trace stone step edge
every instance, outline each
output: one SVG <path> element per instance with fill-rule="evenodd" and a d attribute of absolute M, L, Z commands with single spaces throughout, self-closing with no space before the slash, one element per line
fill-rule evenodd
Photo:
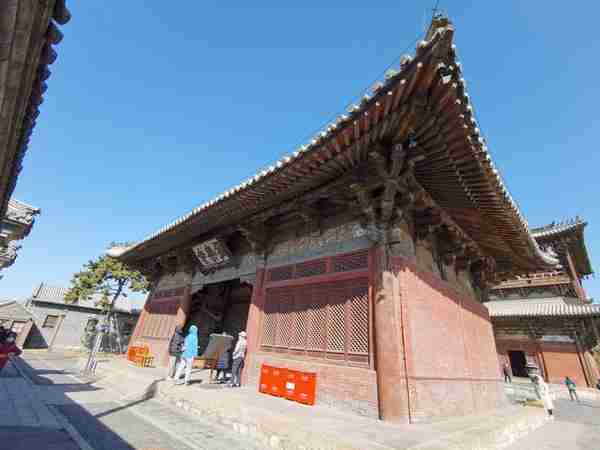
<path fill-rule="evenodd" d="M 109 362 L 108 364 L 99 365 L 95 374 L 99 377 L 93 384 L 100 384 L 110 382 L 115 379 L 119 379 L 117 383 L 111 383 L 111 388 L 116 392 L 121 393 L 121 401 L 138 401 L 149 399 L 155 397 L 156 393 L 156 385 L 161 379 L 137 374 L 124 368 L 116 367 Z M 124 378 L 127 382 L 136 384 L 136 388 L 134 392 L 124 392 L 114 386 L 123 386 Z"/>
<path fill-rule="evenodd" d="M 319 432 L 318 437 L 313 433 L 296 428 L 293 436 L 282 431 L 283 427 L 269 427 L 245 419 L 245 415 L 254 416 L 250 414 L 228 414 L 210 407 L 203 408 L 196 402 L 192 402 L 173 395 L 164 388 L 164 384 L 157 383 L 154 392 L 157 397 L 183 410 L 215 421 L 221 425 L 229 428 L 244 436 L 253 438 L 265 448 L 289 450 L 394 450 L 393 447 L 362 441 L 348 442 L 341 434 Z M 538 408 L 524 407 L 517 421 L 513 416 L 499 426 L 484 424 L 461 430 L 455 433 L 446 433 L 431 440 L 404 450 L 494 450 L 504 448 L 545 424 L 547 420 L 545 412 Z M 291 421 L 281 418 L 279 425 L 295 425 Z M 255 411 L 261 411 L 258 407 Z"/>

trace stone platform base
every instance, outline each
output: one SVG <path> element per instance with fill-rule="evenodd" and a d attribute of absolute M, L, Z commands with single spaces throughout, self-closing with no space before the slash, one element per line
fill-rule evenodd
<path fill-rule="evenodd" d="M 153 397 L 163 400 L 187 412 L 221 424 L 257 442 L 260 448 L 283 450 L 390 450 L 394 449 L 413 450 L 488 450 L 505 448 L 530 432 L 544 425 L 547 419 L 544 409 L 514 405 L 485 413 L 427 424 L 395 425 L 324 406 L 306 406 L 279 398 L 258 393 L 256 388 L 228 388 L 221 385 L 210 384 L 207 371 L 194 372 L 191 386 L 174 386 L 172 382 L 164 381 L 164 369 L 144 369 L 132 366 L 123 358 L 114 358 L 99 365 L 100 380 L 93 384 L 100 386 L 106 384 L 121 391 L 123 401 L 131 402 Z"/>
<path fill-rule="evenodd" d="M 387 450 L 397 449 L 446 450 L 450 449 L 473 450 L 498 449 L 506 447 L 531 431 L 544 425 L 547 419 L 543 409 L 518 406 L 511 406 L 488 413 L 464 417 L 432 424 L 394 425 L 325 407 L 302 405 L 282 399 L 261 394 L 247 388 L 234 389 L 198 383 L 187 386 L 176 386 L 168 382 L 157 382 L 155 393 L 158 397 L 188 412 L 213 420 L 255 440 L 264 448 L 295 450 L 321 449 L 350 450 Z"/>

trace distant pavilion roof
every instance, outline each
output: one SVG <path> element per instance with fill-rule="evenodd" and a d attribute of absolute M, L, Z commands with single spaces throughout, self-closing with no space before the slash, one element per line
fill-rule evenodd
<path fill-rule="evenodd" d="M 513 300 L 493 301 L 484 303 L 488 310 L 491 318 L 523 318 L 564 317 L 600 317 L 600 305 L 590 304 L 579 304 L 574 301 L 570 303 L 562 299 L 547 299 L 555 301 Z"/>
<path fill-rule="evenodd" d="M 436 17 L 425 39 L 418 43 L 415 57 L 403 56 L 399 69 L 388 72 L 384 81 L 376 84 L 371 93 L 316 135 L 310 142 L 256 175 L 197 208 L 132 246 L 113 249 L 108 253 L 128 263 L 156 256 L 220 226 L 236 223 L 251 215 L 288 200 L 334 179 L 354 167 L 356 152 L 383 137 L 392 138 L 401 131 L 415 104 L 425 103 L 425 118 L 414 131 L 418 153 L 425 157 L 415 162 L 415 177 L 437 203 L 487 255 L 493 256 L 500 268 L 525 272 L 557 266 L 558 261 L 552 254 L 542 251 L 531 234 L 527 222 L 509 192 L 493 162 L 475 117 L 453 41 L 454 27 L 447 19 Z M 427 102 L 426 92 L 430 92 L 430 103 Z"/>
<path fill-rule="evenodd" d="M 565 240 L 573 257 L 577 270 L 581 276 L 586 276 L 592 274 L 593 270 L 585 243 L 584 234 L 584 230 L 588 223 L 584 221 L 579 217 L 561 222 L 552 222 L 551 224 L 541 227 L 532 229 L 532 234 L 540 246 L 544 247 L 549 244 L 550 245 L 560 242 L 561 240 Z M 560 246 L 556 249 L 559 254 L 561 250 Z"/>

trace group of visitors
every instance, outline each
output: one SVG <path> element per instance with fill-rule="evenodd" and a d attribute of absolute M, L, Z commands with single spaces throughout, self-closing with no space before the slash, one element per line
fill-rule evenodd
<path fill-rule="evenodd" d="M 198 330 L 197 326 L 192 324 L 186 330 L 177 326 L 170 341 L 168 350 L 170 357 L 168 369 L 167 379 L 177 384 L 183 384 L 188 385 L 190 382 L 194 358 L 198 357 Z M 231 371 L 230 381 L 226 384 L 230 387 L 241 387 L 241 372 L 244 366 L 247 344 L 245 331 L 240 331 L 238 335 L 237 343 L 233 349 L 227 347 L 220 355 L 216 365 L 217 372 L 216 377 L 217 382 L 225 383 L 227 375 Z M 181 378 L 185 371 L 184 379 L 182 382 Z"/>
<path fill-rule="evenodd" d="M 549 386 L 538 372 L 539 369 L 534 365 L 529 364 L 526 368 L 530 379 L 534 386 L 538 398 L 542 401 L 549 416 L 553 419 L 554 417 L 553 412 L 554 406 Z M 568 391 L 571 402 L 572 401 L 580 402 L 577 392 L 577 388 L 576 384 L 569 376 L 565 376 L 564 383 Z M 502 369 L 504 377 L 504 381 L 508 383 L 512 383 L 512 376 L 510 368 L 508 364 L 504 362 Z M 596 388 L 600 390 L 600 378 L 596 384 Z"/>
<path fill-rule="evenodd" d="M 14 331 L 5 329 L 4 326 L 0 326 L 0 373 L 6 365 L 10 357 L 14 356 L 18 356 L 23 352 L 17 347 L 16 342 L 17 335 Z"/>
<path fill-rule="evenodd" d="M 241 372 L 244 366 L 245 355 L 247 346 L 246 333 L 245 331 L 241 331 L 238 335 L 238 341 L 233 349 L 230 345 L 224 349 L 219 357 L 216 366 L 217 372 L 215 377 L 215 381 L 220 384 L 226 384 L 231 387 L 241 387 Z M 229 383 L 227 380 L 228 373 L 230 376 Z"/>

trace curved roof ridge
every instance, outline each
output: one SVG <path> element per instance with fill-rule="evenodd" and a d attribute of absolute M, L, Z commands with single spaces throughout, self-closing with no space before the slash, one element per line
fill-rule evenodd
<path fill-rule="evenodd" d="M 538 317 L 575 316 L 589 316 L 600 317 L 600 305 L 594 304 L 578 304 L 538 302 L 525 300 L 526 301 L 514 301 L 512 302 L 499 300 L 484 303 L 492 318 L 503 317 L 530 317 L 534 316 Z"/>
<path fill-rule="evenodd" d="M 555 221 L 549 224 L 543 226 L 532 228 L 531 232 L 534 237 L 546 236 L 547 235 L 554 234 L 569 230 L 574 229 L 581 226 L 585 227 L 588 224 L 578 216 L 574 216 L 576 217 L 568 219 L 558 222 Z"/>
<path fill-rule="evenodd" d="M 416 59 L 435 44 L 445 39 L 444 44 L 451 42 L 454 28 L 447 20 L 446 25 L 430 30 L 427 35 L 429 39 L 419 41 L 416 48 L 416 57 L 402 57 L 399 71 L 389 71 L 383 81 L 376 83 L 370 94 L 365 95 L 359 105 L 350 105 L 348 114 L 342 114 L 335 120 L 326 125 L 307 144 L 300 147 L 290 156 L 285 156 L 272 165 L 216 197 L 202 204 L 133 245 L 129 247 L 110 250 L 109 255 L 116 257 L 125 257 L 149 242 L 173 230 L 238 193 L 245 191 L 264 181 L 271 176 L 304 158 L 308 154 L 318 150 L 322 143 L 336 135 L 338 131 L 342 130 L 360 114 L 364 114 L 373 103 L 386 93 L 383 88 L 398 84 L 414 68 Z M 521 243 L 529 248 L 529 256 L 541 266 L 558 266 L 558 259 L 550 252 L 542 250 L 534 238 L 528 224 L 494 164 L 477 122 L 472 113 L 473 109 L 466 88 L 466 81 L 460 75 L 462 66 L 458 61 L 455 44 L 451 44 L 449 50 L 452 62 L 451 66 L 457 76 L 457 84 L 461 101 L 467 112 L 463 119 L 464 124 L 472 133 L 473 157 L 477 162 L 482 177 L 486 179 L 494 202 L 510 212 L 506 223 L 512 223 L 511 228 L 516 231 Z M 469 188 L 463 186 L 467 194 Z"/>

